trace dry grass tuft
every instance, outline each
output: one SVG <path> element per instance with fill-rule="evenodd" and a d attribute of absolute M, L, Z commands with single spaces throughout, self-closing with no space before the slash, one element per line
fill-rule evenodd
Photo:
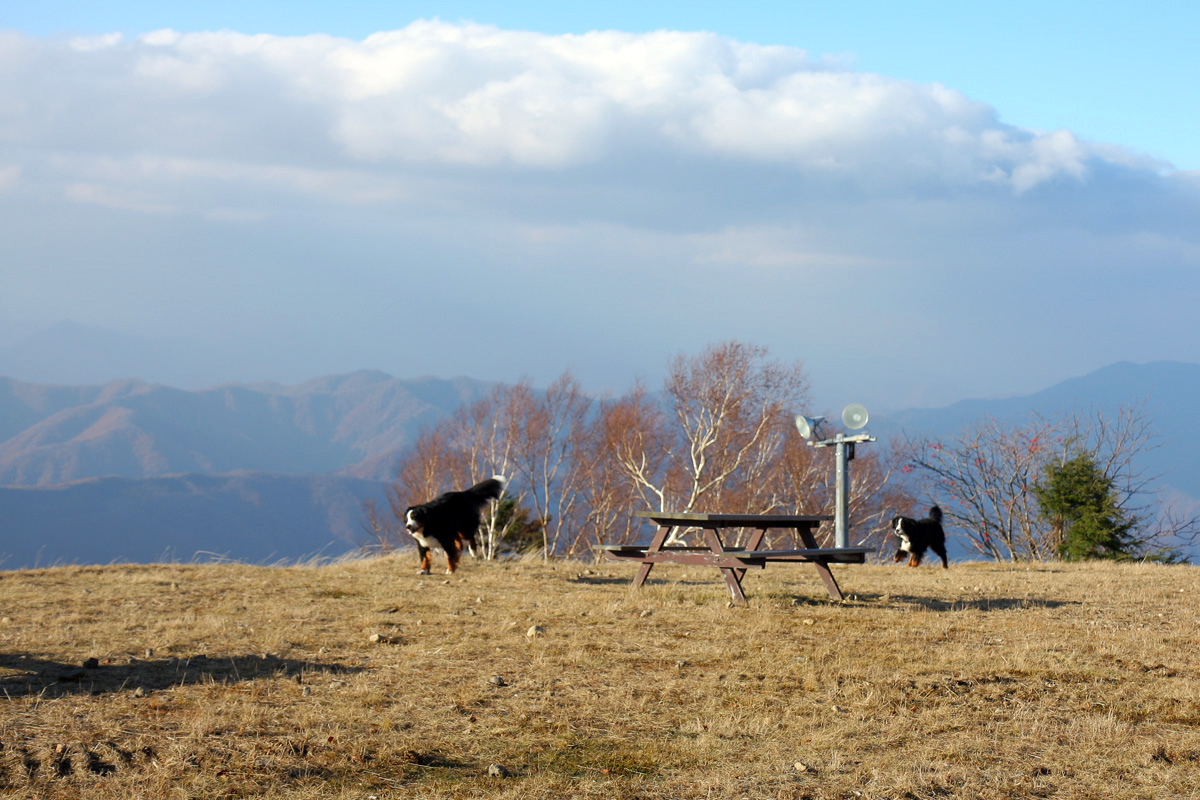
<path fill-rule="evenodd" d="M 469 562 L 456 576 L 417 576 L 411 553 L 392 557 L 304 566 L 187 565 L 75 567 L 0 573 L 0 795 L 51 798 L 404 798 L 670 797 L 674 798 L 1195 797 L 1200 781 L 1200 658 L 1196 647 L 1200 574 L 1194 567 L 1143 565 L 954 565 L 951 570 L 854 565 L 837 571 L 850 600 L 833 605 L 809 566 L 776 566 L 748 575 L 749 608 L 731 607 L 717 571 L 659 565 L 646 591 L 630 594 L 631 566 Z"/>

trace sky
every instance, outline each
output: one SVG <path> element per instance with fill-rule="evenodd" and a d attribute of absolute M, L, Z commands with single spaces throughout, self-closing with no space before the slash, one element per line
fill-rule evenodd
<path fill-rule="evenodd" d="M 1197 4 L 964 3 L 610 3 L 593 7 L 545 3 L 47 2 L 0 4 L 0 333 L 9 339 L 64 319 L 155 340 L 188 342 L 209 352 L 195 383 L 266 379 L 288 383 L 353 369 L 547 383 L 569 368 L 592 391 L 622 391 L 638 379 L 654 386 L 671 357 L 731 338 L 763 345 L 778 359 L 805 362 L 820 409 L 857 402 L 888 409 L 1028 393 L 1120 360 L 1200 362 L 1200 120 Z"/>

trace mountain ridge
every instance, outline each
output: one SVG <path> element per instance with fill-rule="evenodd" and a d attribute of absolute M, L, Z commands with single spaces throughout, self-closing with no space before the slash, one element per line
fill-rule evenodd
<path fill-rule="evenodd" d="M 201 390 L 188 390 L 124 379 L 94 386 L 76 387 L 44 386 L 0 377 L 0 485 L 19 486 L 55 484 L 104 475 L 145 478 L 177 473 L 223 473 L 241 469 L 298 474 L 352 472 L 359 477 L 382 479 L 390 477 L 390 460 L 423 429 L 491 390 L 491 384 L 467 378 L 401 380 L 376 370 L 314 379 L 294 386 L 254 386 L 232 383 Z"/>
<path fill-rule="evenodd" d="M 182 557 L 218 550 L 237 560 L 299 558 L 332 545 L 336 551 L 362 542 L 363 502 L 369 499 L 386 508 L 386 482 L 392 478 L 398 455 L 419 431 L 492 390 L 493 385 L 467 378 L 396 379 L 375 369 L 311 379 L 295 385 L 230 383 L 202 390 L 184 390 L 127 378 L 91 386 L 47 386 L 0 378 L 0 431 L 17 431 L 0 442 L 0 558 L 9 551 L 5 568 L 36 562 L 35 544 L 65 561 L 153 560 L 168 551 Z M 1166 473 L 1161 488 L 1173 506 L 1200 510 L 1200 422 L 1181 412 L 1200 391 L 1200 365 L 1178 362 L 1116 363 L 1026 396 L 988 400 L 972 399 L 934 409 L 912 409 L 871 419 L 870 431 L 878 437 L 951 437 L 974 420 L 989 417 L 1015 422 L 1031 417 L 1100 409 L 1109 414 L 1122 405 L 1139 404 L 1160 432 L 1160 446 L 1152 452 L 1154 473 Z"/>

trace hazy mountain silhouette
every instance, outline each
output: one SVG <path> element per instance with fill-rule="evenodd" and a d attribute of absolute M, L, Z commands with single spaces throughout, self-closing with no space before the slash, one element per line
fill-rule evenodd
<path fill-rule="evenodd" d="M 380 480 L 391 477 L 397 453 L 427 425 L 432 425 L 463 404 L 479 399 L 491 386 L 467 378 L 399 380 L 380 372 L 362 371 L 347 375 L 323 377 L 290 388 L 273 384 L 227 385 L 192 392 L 128 379 L 87 387 L 44 386 L 0 378 L 0 485 L 38 486 L 109 476 L 140 478 L 186 473 L 221 474 L 239 469 L 294 474 L 325 474 L 339 472 Z"/>
<path fill-rule="evenodd" d="M 870 424 L 871 432 L 882 439 L 906 435 L 912 437 L 930 436 L 948 438 L 967 428 L 975 421 L 986 419 L 1019 422 L 1037 415 L 1047 418 L 1076 412 L 1085 415 L 1100 411 L 1112 417 L 1121 407 L 1141 409 L 1158 437 L 1154 448 L 1145 452 L 1144 467 L 1149 473 L 1162 474 L 1164 486 L 1200 500 L 1200 417 L 1190 413 L 1200 393 L 1200 365 L 1175 362 L 1155 362 L 1144 364 L 1120 362 L 1060 383 L 1032 395 L 991 400 L 968 399 L 940 409 L 914 409 L 891 414 Z"/>
<path fill-rule="evenodd" d="M 380 372 L 363 371 L 284 386 L 267 382 L 188 391 L 130 379 L 88 386 L 49 386 L 0 378 L 0 560 L 0 568 L 56 563 L 192 559 L 201 551 L 246 561 L 301 558 L 319 551 L 333 556 L 362 541 L 363 499 L 373 498 L 386 509 L 382 482 L 391 478 L 398 454 L 421 430 L 489 392 L 492 385 L 466 378 L 400 380 Z M 1160 435 L 1157 448 L 1146 453 L 1145 471 L 1161 475 L 1165 498 L 1193 514 L 1200 510 L 1200 421 L 1187 413 L 1200 388 L 1200 365 L 1159 362 L 1139 365 L 1121 362 L 1024 397 L 964 401 L 940 409 L 913 409 L 876 417 L 868 428 L 883 441 L 896 436 L 949 438 L 979 419 L 1023 420 L 1029 417 L 1140 406 Z"/>

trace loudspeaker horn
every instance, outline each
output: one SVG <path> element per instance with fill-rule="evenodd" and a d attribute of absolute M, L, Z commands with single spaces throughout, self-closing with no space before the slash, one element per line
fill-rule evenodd
<path fill-rule="evenodd" d="M 853 430 L 863 429 L 869 421 L 869 414 L 866 408 L 862 404 L 852 403 L 845 408 L 842 413 L 842 420 L 845 426 Z"/>
<path fill-rule="evenodd" d="M 801 415 L 797 415 L 795 419 L 795 424 L 798 431 L 803 438 L 807 439 L 816 434 L 817 428 L 824 420 L 825 416 L 809 417 Z"/>

